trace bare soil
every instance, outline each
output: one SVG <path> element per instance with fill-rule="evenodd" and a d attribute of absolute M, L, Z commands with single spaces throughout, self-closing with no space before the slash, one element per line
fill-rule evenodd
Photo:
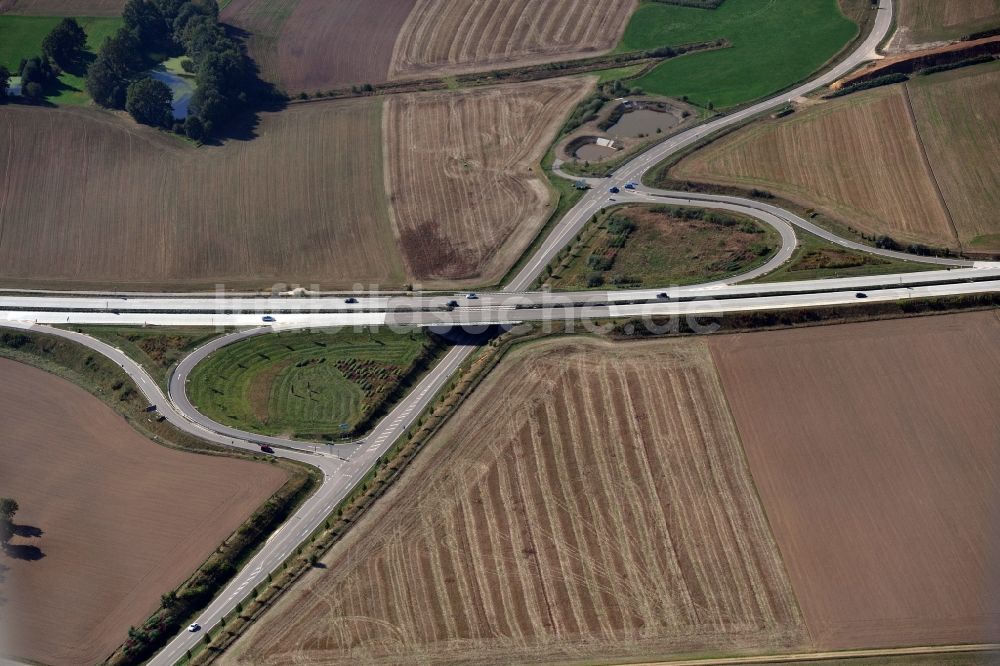
<path fill-rule="evenodd" d="M 37 16 L 116 16 L 121 14 L 125 0 L 0 0 L 0 14 L 7 14 Z"/>
<path fill-rule="evenodd" d="M 1000 434 L 1000 411 L 995 406 L 1000 390 L 1000 320 L 996 311 L 716 337 L 709 342 L 759 492 L 816 649 L 995 642 L 1000 638 Z"/>
<path fill-rule="evenodd" d="M 550 214 L 552 194 L 537 166 L 567 114 L 593 84 L 592 77 L 565 79 L 460 91 L 394 96 L 386 101 L 384 122 L 386 185 L 409 274 L 426 285 L 463 281 L 497 281 L 527 246 Z"/>
<path fill-rule="evenodd" d="M 264 113 L 245 140 L 233 139 L 220 146 L 195 147 L 179 139 L 95 109 L 46 109 L 9 106 L 0 109 L 0 177 L 0 224 L 0 281 L 6 284 L 148 288 L 235 286 L 267 288 L 278 282 L 352 287 L 356 282 L 398 286 L 407 281 L 386 206 L 382 173 L 381 102 L 370 99 L 294 106 L 281 112 Z"/>
<path fill-rule="evenodd" d="M 284 472 L 271 466 L 211 456 L 198 456 L 158 446 L 135 432 L 124 420 L 83 389 L 46 372 L 0 358 L 0 421 L 4 423 L 0 440 L 4 461 L 0 469 L 0 489 L 21 504 L 15 519 L 18 534 L 0 556 L 1 625 L 6 631 L 0 653 L 53 665 L 101 662 L 126 638 L 128 627 L 140 624 L 159 605 L 160 595 L 180 584 L 287 478 Z"/>
<path fill-rule="evenodd" d="M 923 44 L 955 39 L 967 34 L 1000 25 L 1000 4 L 995 0 L 898 0 L 897 30 L 889 46 L 891 52 L 906 51 Z"/>
<path fill-rule="evenodd" d="M 802 645 L 805 637 L 797 607 L 753 488 L 707 347 L 699 341 L 620 345 L 563 338 L 516 349 L 494 370 L 391 490 L 322 561 L 323 566 L 308 574 L 223 657 L 227 664 L 419 663 L 495 664 L 573 662 L 630 658 L 709 650 L 773 650 Z"/>
<path fill-rule="evenodd" d="M 258 61 L 265 77 L 291 93 L 322 90 L 354 84 L 374 83 L 386 81 L 395 43 L 400 29 L 412 10 L 415 0 L 269 0 L 233 0 L 222 12 L 223 20 L 250 32 L 251 55 Z"/>
<path fill-rule="evenodd" d="M 390 66 L 390 78 L 395 79 L 460 73 L 518 65 L 528 65 L 593 55 L 612 49 L 618 42 L 638 2 L 634 0 L 499 0 L 488 2 L 473 0 L 418 0 L 400 32 Z"/>

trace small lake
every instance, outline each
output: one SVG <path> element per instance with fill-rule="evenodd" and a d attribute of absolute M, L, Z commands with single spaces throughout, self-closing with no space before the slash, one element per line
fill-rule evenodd
<path fill-rule="evenodd" d="M 149 76 L 155 80 L 165 83 L 171 90 L 173 94 L 172 110 L 175 119 L 182 120 L 188 116 L 188 109 L 195 89 L 193 79 L 179 75 L 167 70 L 162 65 L 149 72 Z"/>
<path fill-rule="evenodd" d="M 647 109 L 640 109 L 623 115 L 619 121 L 606 132 L 610 135 L 617 138 L 636 138 L 641 135 L 654 136 L 659 129 L 665 132 L 677 125 L 679 121 L 677 117 L 671 114 L 654 111 Z"/>

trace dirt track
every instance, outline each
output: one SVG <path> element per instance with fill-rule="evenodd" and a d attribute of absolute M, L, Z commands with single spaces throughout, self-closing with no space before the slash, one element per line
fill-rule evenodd
<path fill-rule="evenodd" d="M 614 346 L 587 341 L 554 340 L 518 350 L 488 377 L 398 483 L 324 559 L 325 568 L 307 576 L 226 655 L 226 662 L 243 664 L 416 663 L 489 664 L 575 662 L 708 650 L 789 649 L 805 640 L 800 617 L 755 494 L 705 345 L 692 341 Z"/>
<path fill-rule="evenodd" d="M 969 642 L 997 642 L 1000 637 L 1000 439 L 1000 323 L 996 311 L 712 338 L 710 344 L 765 508 L 816 649 Z"/>
<path fill-rule="evenodd" d="M 160 595 L 179 584 L 285 480 L 285 473 L 270 466 L 223 458 L 193 455 L 161 447 L 142 437 L 95 397 L 52 374 L 0 358 L 0 446 L 5 460 L 0 468 L 2 495 L 15 497 L 21 507 L 15 519 L 21 535 L 12 539 L 13 550 L 0 554 L 4 580 L 0 592 L 7 602 L 0 609 L 0 623 L 8 632 L 8 644 L 0 646 L 0 652 L 53 665 L 98 663 L 125 639 L 129 625 L 139 625 L 159 604 Z"/>

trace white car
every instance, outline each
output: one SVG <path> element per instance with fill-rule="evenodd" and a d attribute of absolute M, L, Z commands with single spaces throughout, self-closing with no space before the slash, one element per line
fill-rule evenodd
<path fill-rule="evenodd" d="M 201 629 L 201 625 L 197 623 L 193 623 L 188 626 L 187 631 L 193 633 L 198 631 Z"/>

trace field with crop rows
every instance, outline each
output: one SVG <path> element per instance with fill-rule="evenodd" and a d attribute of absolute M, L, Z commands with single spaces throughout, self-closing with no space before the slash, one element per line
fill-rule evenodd
<path fill-rule="evenodd" d="M 5 631 L 4 654 L 55 666 L 101 663 L 125 638 L 129 627 L 139 625 L 160 605 L 160 596 L 183 582 L 286 478 L 284 471 L 271 466 L 213 456 L 198 456 L 157 445 L 138 434 L 127 422 L 91 394 L 59 377 L 10 360 L 0 359 L 0 418 L 4 425 L 0 489 L 20 503 L 14 537 L 2 556 L 0 623 Z"/>
<path fill-rule="evenodd" d="M 402 29 L 395 47 L 390 72 L 392 78 L 459 73 L 515 65 L 524 65 L 596 54 L 613 48 L 617 43 L 633 11 L 638 4 L 637 0 L 499 0 L 492 2 L 477 2 L 473 0 L 417 0 L 413 10 Z"/>
<path fill-rule="evenodd" d="M 529 243 L 551 212 L 549 187 L 536 167 L 565 117 L 591 86 L 590 79 L 575 78 L 462 91 L 394 96 L 386 102 L 384 125 L 387 188 L 409 273 L 424 284 L 463 279 L 498 280 Z"/>
<path fill-rule="evenodd" d="M 126 0 L 0 0 L 0 14 L 10 14 L 30 16 L 115 16 L 120 15 Z"/>
<path fill-rule="evenodd" d="M 633 83 L 648 92 L 680 98 L 687 95 L 692 102 L 705 106 L 711 101 L 717 109 L 736 105 L 766 96 L 807 77 L 822 66 L 857 35 L 858 26 L 844 16 L 835 0 L 727 0 L 717 9 L 711 10 L 650 2 L 638 7 L 617 50 L 630 51 L 726 38 L 731 44 L 730 48 L 693 54 L 666 61 Z"/>
<path fill-rule="evenodd" d="M 753 188 L 758 186 L 807 206 L 814 206 L 839 220 L 869 234 L 888 234 L 899 240 L 946 246 L 958 245 L 948 215 L 925 161 L 920 139 L 914 127 L 905 89 L 897 85 L 852 95 L 801 111 L 779 121 L 759 122 L 723 138 L 682 160 L 671 172 L 673 177 Z"/>
<path fill-rule="evenodd" d="M 897 32 L 891 44 L 895 48 L 905 48 L 912 45 L 959 38 L 963 35 L 1000 26 L 1000 0 L 897 0 Z"/>
<path fill-rule="evenodd" d="M 264 434 L 336 439 L 345 433 L 338 426 L 348 424 L 347 433 L 377 407 L 405 378 L 430 339 L 419 331 L 399 334 L 383 329 L 377 332 L 355 333 L 347 330 L 334 333 L 303 331 L 261 335 L 229 345 L 212 354 L 194 368 L 190 376 L 188 395 L 201 412 L 218 422 Z"/>
<path fill-rule="evenodd" d="M 1000 128 L 1000 63 L 963 69 L 927 77 L 915 77 L 906 86 L 914 113 L 917 128 L 930 162 L 932 172 L 944 198 L 964 249 L 1000 252 Z"/>
<path fill-rule="evenodd" d="M 414 5 L 415 0 L 337 0 L 233 0 L 221 13 L 223 21 L 248 32 L 250 52 L 261 68 L 263 76 L 289 92 L 324 90 L 351 84 L 377 83 L 387 80 L 394 46 L 400 29 Z"/>
<path fill-rule="evenodd" d="M 759 492 L 816 649 L 1000 642 L 1000 475 L 1000 413 L 995 406 L 1000 390 L 1000 316 L 994 311 L 739 335 L 713 336 L 709 342 Z"/>
<path fill-rule="evenodd" d="M 687 341 L 622 346 L 581 340 L 554 340 L 517 349 L 494 370 L 394 487 L 323 560 L 324 566 L 309 574 L 223 658 L 228 664 L 445 663 L 482 664 L 588 662 L 684 652 L 785 649 L 805 641 L 800 616 L 753 488 L 719 382 L 703 342 Z"/>
<path fill-rule="evenodd" d="M 126 285 L 134 289 L 167 285 L 210 286 L 217 284 L 267 287 L 279 281 L 351 286 L 357 282 L 399 285 L 405 281 L 400 255 L 387 212 L 381 168 L 381 103 L 375 99 L 293 107 L 278 113 L 263 113 L 251 140 L 230 140 L 221 146 L 200 148 L 93 109 L 0 108 L 0 134 L 10 139 L 0 144 L 0 209 L 4 229 L 0 246 L 0 279 L 9 284 Z"/>

